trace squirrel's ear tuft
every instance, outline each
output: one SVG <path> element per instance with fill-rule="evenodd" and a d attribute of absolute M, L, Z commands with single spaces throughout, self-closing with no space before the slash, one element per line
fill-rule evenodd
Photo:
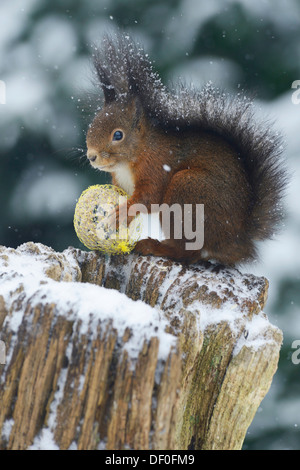
<path fill-rule="evenodd" d="M 130 73 L 128 69 L 128 52 L 130 49 L 130 45 L 129 41 L 126 42 L 125 37 L 127 38 L 127 36 L 117 36 L 115 38 L 105 35 L 102 40 L 101 47 L 94 47 L 93 59 L 95 70 L 104 94 L 105 105 L 127 98 L 130 92 L 129 85 L 130 78 Z"/>
<path fill-rule="evenodd" d="M 153 72 L 151 63 L 148 58 L 142 47 L 126 33 L 111 37 L 106 34 L 102 39 L 100 48 L 95 46 L 93 56 L 94 66 L 104 94 L 105 101 L 105 105 L 117 101 L 130 101 L 137 97 L 143 105 L 144 109 L 156 108 L 165 90 L 157 74 Z"/>
<path fill-rule="evenodd" d="M 109 69 L 107 65 L 106 61 L 99 50 L 95 46 L 95 51 L 93 54 L 93 61 L 95 70 L 100 83 L 100 85 L 103 91 L 104 96 L 105 104 L 106 105 L 116 100 L 116 93 L 115 88 L 109 75 Z"/>
<path fill-rule="evenodd" d="M 105 104 L 106 105 L 114 101 L 116 101 L 116 93 L 114 87 L 105 73 L 100 74 L 98 70 L 98 75 L 103 92 L 104 96 Z"/>

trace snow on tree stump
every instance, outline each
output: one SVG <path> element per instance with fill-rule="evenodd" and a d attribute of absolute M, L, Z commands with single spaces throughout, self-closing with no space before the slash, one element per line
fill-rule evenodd
<path fill-rule="evenodd" d="M 267 296 L 268 283 L 266 279 L 242 274 L 238 270 L 209 264 L 188 267 L 160 258 L 132 255 L 108 257 L 95 252 L 84 252 L 71 247 L 60 254 L 43 245 L 29 242 L 15 249 L 0 247 L 0 340 L 5 346 L 5 363 L 0 365 L 0 449 L 157 449 L 161 450 L 184 449 L 240 449 L 247 430 L 272 381 L 277 366 L 282 337 L 281 331 L 270 324 L 262 310 Z"/>

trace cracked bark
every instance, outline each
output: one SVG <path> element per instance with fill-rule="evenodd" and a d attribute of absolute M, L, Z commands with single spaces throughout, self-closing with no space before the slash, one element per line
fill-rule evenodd
<path fill-rule="evenodd" d="M 2 449 L 26 449 L 36 442 L 43 431 L 48 430 L 59 449 L 67 449 L 71 446 L 80 449 L 241 449 L 247 430 L 262 400 L 268 391 L 277 366 L 282 339 L 281 331 L 269 323 L 263 311 L 267 296 L 268 284 L 266 279 L 240 273 L 238 270 L 209 264 L 187 267 L 159 258 L 150 258 L 131 255 L 107 258 L 99 253 L 82 251 L 71 248 L 59 254 L 41 244 L 27 243 L 16 250 L 0 247 L 1 274 L 0 281 L 0 339 L 6 343 L 6 363 L 0 366 L 0 424 Z M 139 300 L 159 310 L 161 317 L 167 321 L 166 331 L 177 338 L 164 360 L 159 356 L 160 337 L 154 333 L 145 339 L 136 359 L 132 359 L 126 349 L 126 344 L 139 333 L 135 328 L 126 328 L 122 336 L 112 319 L 98 317 L 96 331 L 91 329 L 83 334 L 75 306 L 69 311 L 58 308 L 56 303 L 26 290 L 25 280 L 16 269 L 12 259 L 25 257 L 42 264 L 45 277 L 40 280 L 37 291 L 50 282 L 63 283 L 74 282 L 74 296 L 77 284 L 86 283 L 117 290 L 133 300 Z M 260 320 L 262 327 L 253 333 L 251 326 L 255 320 Z M 230 309 L 234 314 L 234 325 L 230 318 Z"/>

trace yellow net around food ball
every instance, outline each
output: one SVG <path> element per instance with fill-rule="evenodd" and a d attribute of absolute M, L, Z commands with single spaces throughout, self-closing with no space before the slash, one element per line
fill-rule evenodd
<path fill-rule="evenodd" d="M 113 185 L 108 184 L 106 185 L 97 185 L 91 186 L 82 193 L 76 205 L 74 217 L 74 227 L 79 240 L 88 248 L 92 250 L 99 250 L 106 253 L 115 254 L 129 253 L 134 247 L 139 239 L 141 231 L 141 221 L 139 215 L 131 222 L 129 228 L 124 224 L 121 225 L 119 230 L 116 231 L 114 221 L 109 216 L 116 207 L 126 201 L 128 197 L 127 193 L 123 190 Z"/>

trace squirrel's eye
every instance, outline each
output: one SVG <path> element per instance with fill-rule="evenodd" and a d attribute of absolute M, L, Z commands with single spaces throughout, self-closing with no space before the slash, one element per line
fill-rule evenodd
<path fill-rule="evenodd" d="M 116 131 L 115 131 L 113 135 L 113 139 L 111 140 L 115 141 L 118 141 L 122 140 L 123 136 L 123 132 L 119 130 L 118 130 Z"/>

